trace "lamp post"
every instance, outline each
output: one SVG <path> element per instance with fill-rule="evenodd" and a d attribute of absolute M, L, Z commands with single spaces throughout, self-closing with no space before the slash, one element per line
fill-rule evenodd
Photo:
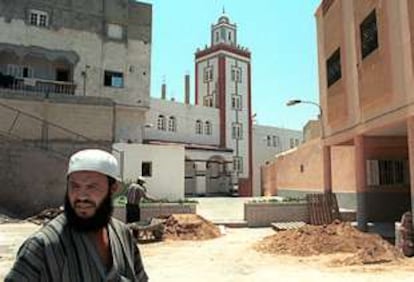
<path fill-rule="evenodd" d="M 302 100 L 296 99 L 292 100 L 289 100 L 286 104 L 286 106 L 291 106 L 302 103 L 305 104 L 310 104 L 315 106 L 318 107 L 319 111 L 319 119 L 321 131 L 321 139 L 324 139 L 325 136 L 324 131 L 323 116 L 323 112 L 322 108 L 319 104 L 315 102 Z"/>

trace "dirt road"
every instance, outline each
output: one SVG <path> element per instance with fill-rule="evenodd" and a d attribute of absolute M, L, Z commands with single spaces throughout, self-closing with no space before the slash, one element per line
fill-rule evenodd
<path fill-rule="evenodd" d="M 341 255 L 308 257 L 309 258 L 264 254 L 256 252 L 252 247 L 253 243 L 275 232 L 269 228 L 250 229 L 242 228 L 240 229 L 226 229 L 227 234 L 219 238 L 206 241 L 178 241 L 141 245 L 140 247 L 144 257 L 144 262 L 152 281 L 221 281 L 296 281 L 317 282 L 326 281 L 383 282 L 398 281 L 413 281 L 414 269 L 414 259 L 407 259 L 396 264 L 390 264 L 333 268 L 326 266 L 328 262 Z"/>
<path fill-rule="evenodd" d="M 165 241 L 158 243 L 144 244 L 140 246 L 146 268 L 151 281 L 159 282 L 190 281 L 202 282 L 207 281 L 221 282 L 232 281 L 282 281 L 286 282 L 293 281 L 297 282 L 304 281 L 308 282 L 335 281 L 372 282 L 413 281 L 414 271 L 414 259 L 406 259 L 402 262 L 391 264 L 381 264 L 366 266 L 349 266 L 337 268 L 329 267 L 325 264 L 335 256 L 320 256 L 305 258 L 257 253 L 251 245 L 264 237 L 275 232 L 269 228 L 259 228 L 255 229 L 241 228 L 239 229 L 226 229 L 227 234 L 219 238 L 205 241 Z M 5 275 L 12 264 L 16 250 L 23 240 L 39 227 L 30 223 L 15 223 L 11 224 L 0 224 L 0 281 L 3 281 Z"/>

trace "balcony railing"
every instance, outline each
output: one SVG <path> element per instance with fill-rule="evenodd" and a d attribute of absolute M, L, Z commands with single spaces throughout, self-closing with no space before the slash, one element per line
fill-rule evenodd
<path fill-rule="evenodd" d="M 0 84 L 0 89 L 6 89 L 14 91 L 23 92 L 34 92 L 46 94 L 54 94 L 75 95 L 75 90 L 77 85 L 71 82 L 56 81 L 50 80 L 37 79 L 27 78 L 17 78 L 7 83 Z"/>

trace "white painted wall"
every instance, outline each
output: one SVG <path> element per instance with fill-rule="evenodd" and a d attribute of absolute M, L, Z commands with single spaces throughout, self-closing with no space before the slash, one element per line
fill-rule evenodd
<path fill-rule="evenodd" d="M 218 59 L 217 54 L 213 57 L 210 57 L 207 59 L 198 60 L 196 63 L 197 72 L 198 76 L 195 78 L 198 89 L 198 105 L 204 105 L 204 96 L 209 95 L 214 95 L 214 108 L 218 104 L 217 97 L 218 91 Z M 205 82 L 204 79 L 204 72 L 206 67 L 211 67 L 213 72 L 213 76 L 211 81 Z"/>
<path fill-rule="evenodd" d="M 215 108 L 206 107 L 181 103 L 173 101 L 151 98 L 150 109 L 146 114 L 146 122 L 153 126 L 149 128 L 145 128 L 145 132 L 144 139 L 151 140 L 159 140 L 175 142 L 191 143 L 213 145 L 219 145 L 219 110 Z M 210 121 L 212 128 L 212 135 L 206 135 L 203 127 L 203 134 L 196 134 L 196 120 L 201 120 L 203 124 L 207 121 Z M 165 116 L 167 122 L 166 129 L 165 131 L 157 129 L 157 119 L 160 114 Z M 168 131 L 168 118 L 172 116 L 176 117 L 177 127 L 177 131 L 175 132 Z"/>
<path fill-rule="evenodd" d="M 281 152 L 286 151 L 290 149 L 290 139 L 295 139 L 299 140 L 299 143 L 302 143 L 303 136 L 302 131 L 275 127 L 271 126 L 253 125 L 252 131 L 253 163 L 253 196 L 261 196 L 261 180 L 260 167 L 268 160 L 273 159 L 275 155 Z M 267 145 L 267 136 L 278 136 L 280 141 L 277 147 Z"/>
<path fill-rule="evenodd" d="M 184 199 L 184 173 L 185 169 L 184 158 L 184 146 L 167 146 L 157 145 L 135 144 L 117 143 L 113 144 L 114 154 L 120 162 L 123 169 L 122 177 L 124 181 L 132 181 L 136 180 L 138 176 L 142 174 L 141 169 L 142 162 L 152 162 L 152 177 L 146 177 L 149 193 L 155 197 L 162 199 L 164 198 L 172 200 Z M 123 163 L 121 156 L 123 154 Z"/>
<path fill-rule="evenodd" d="M 226 82 L 226 145 L 234 150 L 234 155 L 238 154 L 238 156 L 242 157 L 243 166 L 243 170 L 238 177 L 245 178 L 249 177 L 249 134 L 248 125 L 249 120 L 248 87 L 249 83 L 248 72 L 248 60 L 239 56 L 234 55 L 226 57 L 226 75 L 225 73 Z M 242 124 L 243 138 L 238 140 L 232 138 L 232 125 L 234 121 Z M 237 111 L 232 109 L 232 95 L 235 94 L 240 95 L 242 99 L 242 110 Z M 236 82 L 231 79 L 231 73 L 232 67 L 237 67 L 242 69 L 242 78 L 241 82 Z"/>

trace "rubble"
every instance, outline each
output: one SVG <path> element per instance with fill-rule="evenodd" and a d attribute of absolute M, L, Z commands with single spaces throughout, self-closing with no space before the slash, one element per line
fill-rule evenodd
<path fill-rule="evenodd" d="M 174 240 L 203 240 L 216 238 L 221 236 L 220 229 L 215 225 L 209 221 L 198 215 L 194 214 L 174 214 L 169 216 L 166 220 L 165 225 L 165 229 L 164 238 Z"/>
<path fill-rule="evenodd" d="M 45 224 L 63 212 L 63 207 L 58 207 L 60 208 L 50 208 L 46 209 L 35 215 L 26 219 L 28 221 L 39 225 L 43 225 Z"/>
<path fill-rule="evenodd" d="M 398 251 L 389 243 L 376 234 L 370 234 L 361 232 L 347 223 L 336 221 L 334 223 L 327 225 L 320 226 L 308 225 L 295 230 L 280 231 L 273 235 L 267 237 L 254 245 L 255 249 L 261 252 L 275 254 L 287 254 L 295 256 L 310 256 L 324 254 L 346 253 L 342 258 L 331 261 L 331 264 L 336 266 L 347 265 L 352 265 L 371 264 L 396 261 L 403 258 L 402 253 Z"/>

